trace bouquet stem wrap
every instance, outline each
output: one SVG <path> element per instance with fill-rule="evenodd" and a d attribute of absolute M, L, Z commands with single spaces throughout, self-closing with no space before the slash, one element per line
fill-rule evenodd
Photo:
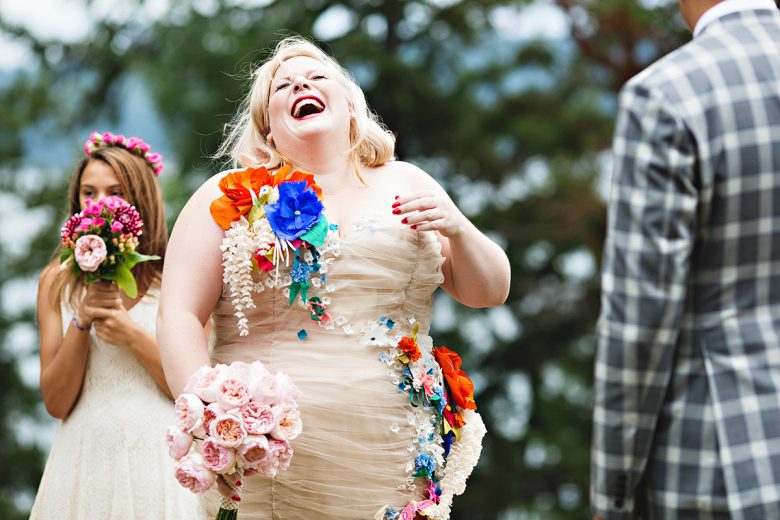
<path fill-rule="evenodd" d="M 239 506 L 239 502 L 223 496 L 221 502 L 220 507 L 215 520 L 236 520 L 237 518 Z M 223 480 L 236 497 L 240 497 L 243 485 L 244 469 L 239 467 L 235 475 L 236 477 L 233 482 L 226 479 Z M 242 484 L 241 486 L 237 486 L 234 482 L 238 482 Z"/>

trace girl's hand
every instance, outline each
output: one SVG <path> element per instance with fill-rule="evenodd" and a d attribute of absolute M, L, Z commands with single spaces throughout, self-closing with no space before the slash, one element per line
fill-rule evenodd
<path fill-rule="evenodd" d="M 111 282 L 101 282 L 92 283 L 86 286 L 86 293 L 80 304 L 76 312 L 76 319 L 82 327 L 90 327 L 98 317 L 96 313 L 101 309 L 114 308 L 122 305 L 117 286 Z"/>
<path fill-rule="evenodd" d="M 110 344 L 121 346 L 126 346 L 130 344 L 138 331 L 138 327 L 130 317 L 122 302 L 117 285 L 110 282 L 99 282 L 88 285 L 88 291 L 93 286 L 97 286 L 93 291 L 95 296 L 85 308 L 86 312 L 91 319 L 92 325 L 98 338 Z"/>
<path fill-rule="evenodd" d="M 401 222 L 418 231 L 427 231 L 434 230 L 446 237 L 451 238 L 460 234 L 467 228 L 468 221 L 450 198 L 444 192 L 423 191 L 403 196 L 396 196 L 392 208 L 392 213 L 403 217 Z"/>

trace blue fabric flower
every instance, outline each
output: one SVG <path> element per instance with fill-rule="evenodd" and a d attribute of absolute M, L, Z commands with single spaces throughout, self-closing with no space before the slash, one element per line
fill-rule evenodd
<path fill-rule="evenodd" d="M 423 473 L 427 475 L 433 475 L 435 469 L 436 463 L 435 459 L 430 455 L 426 453 L 422 453 L 416 458 L 415 463 L 415 468 L 418 473 Z"/>
<path fill-rule="evenodd" d="M 288 181 L 280 184 L 278 188 L 279 198 L 275 203 L 264 206 L 265 213 L 269 223 L 275 234 L 283 240 L 293 240 L 304 234 L 318 222 L 324 208 L 313 189 L 307 189 L 307 183 L 303 181 L 296 182 Z"/>
<path fill-rule="evenodd" d="M 291 276 L 294 282 L 305 282 L 309 280 L 311 269 L 305 262 L 300 261 L 296 256 L 293 267 L 291 271 Z"/>
<path fill-rule="evenodd" d="M 388 507 L 385 513 L 385 520 L 397 520 L 399 517 L 400 513 L 397 509 L 390 507 Z"/>

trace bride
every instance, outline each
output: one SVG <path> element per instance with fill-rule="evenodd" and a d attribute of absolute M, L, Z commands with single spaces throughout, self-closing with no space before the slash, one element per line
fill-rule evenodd
<path fill-rule="evenodd" d="M 362 90 L 339 64 L 305 39 L 287 38 L 254 74 L 254 84 L 222 151 L 250 169 L 215 175 L 193 195 L 176 222 L 167 251 L 158 321 L 158 336 L 166 378 L 175 396 L 181 392 L 191 374 L 204 364 L 260 360 L 270 369 L 287 373 L 304 393 L 299 401 L 304 431 L 292 444 L 295 452 L 290 469 L 273 479 L 260 476 L 245 478 L 239 518 L 276 519 L 448 518 L 453 494 L 460 494 L 479 453 L 484 427 L 474 405 L 472 384 L 460 368 L 460 359 L 449 348 L 435 348 L 429 335 L 432 294 L 439 285 L 462 304 L 474 307 L 500 306 L 507 296 L 510 277 L 508 261 L 503 251 L 470 223 L 435 180 L 417 167 L 393 159 L 394 140 L 366 105 Z M 297 258 L 280 272 L 267 267 L 280 258 L 272 254 L 273 244 L 246 245 L 248 210 L 257 197 L 271 196 L 262 183 L 310 178 L 293 170 L 311 171 L 329 227 L 315 258 Z M 213 313 L 216 343 L 211 355 L 200 331 Z M 201 499 L 205 513 L 213 515 L 218 494 L 214 491 Z M 255 271 L 248 285 L 240 282 L 253 254 Z M 309 210 L 301 207 L 288 215 L 293 220 Z M 237 193 L 245 193 L 248 206 L 236 201 Z"/>

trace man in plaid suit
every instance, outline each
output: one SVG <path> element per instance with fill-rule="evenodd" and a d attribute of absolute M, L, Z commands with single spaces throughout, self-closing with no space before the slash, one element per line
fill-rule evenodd
<path fill-rule="evenodd" d="M 692 41 L 630 80 L 622 90 L 613 150 L 615 159 L 602 278 L 603 291 L 595 372 L 595 396 L 591 499 L 594 516 L 606 519 L 780 519 L 780 14 L 773 0 L 680 0 L 683 16 L 695 33 Z"/>

